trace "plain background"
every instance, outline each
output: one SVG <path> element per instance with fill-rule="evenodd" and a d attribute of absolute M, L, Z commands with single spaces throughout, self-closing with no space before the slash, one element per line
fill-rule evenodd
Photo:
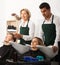
<path fill-rule="evenodd" d="M 52 13 L 58 16 L 60 16 L 60 0 L 0 0 L 0 45 L 1 47 L 3 43 L 2 43 L 6 35 L 6 27 L 7 23 L 6 25 L 7 20 L 13 19 L 13 16 L 12 18 L 11 13 L 15 13 L 19 15 L 20 10 L 24 8 L 26 8 L 30 10 L 31 14 L 31 20 L 35 23 L 36 27 L 35 35 L 38 35 L 38 28 L 39 28 L 38 24 L 41 23 L 41 19 L 43 19 L 43 18 L 39 9 L 39 5 L 43 2 L 48 2 L 49 3 L 51 7 Z"/>

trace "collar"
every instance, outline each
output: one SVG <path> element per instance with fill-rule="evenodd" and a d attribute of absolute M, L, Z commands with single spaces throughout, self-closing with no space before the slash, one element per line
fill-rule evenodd
<path fill-rule="evenodd" d="M 52 19 L 53 15 L 52 14 L 49 20 L 44 20 L 44 23 L 47 24 L 51 24 L 52 23 Z"/>
<path fill-rule="evenodd" d="M 21 26 L 26 27 L 26 26 L 28 23 L 28 21 L 23 22 L 25 21 L 22 19 L 21 20 Z"/>

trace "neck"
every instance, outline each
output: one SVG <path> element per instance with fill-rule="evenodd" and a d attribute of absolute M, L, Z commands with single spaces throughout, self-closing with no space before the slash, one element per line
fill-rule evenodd
<path fill-rule="evenodd" d="M 52 14 L 51 13 L 48 15 L 49 16 L 44 19 L 49 20 Z"/>
<path fill-rule="evenodd" d="M 25 22 L 28 21 L 24 19 L 23 21 Z"/>
<path fill-rule="evenodd" d="M 5 41 L 4 40 L 4 45 L 10 45 L 10 43 Z"/>
<path fill-rule="evenodd" d="M 28 19 L 23 19 L 24 22 L 29 21 Z"/>
<path fill-rule="evenodd" d="M 3 41 L 4 45 L 10 45 L 10 41 L 4 41 L 4 43 Z"/>
<path fill-rule="evenodd" d="M 37 51 L 39 49 L 36 48 L 32 48 L 33 51 Z"/>

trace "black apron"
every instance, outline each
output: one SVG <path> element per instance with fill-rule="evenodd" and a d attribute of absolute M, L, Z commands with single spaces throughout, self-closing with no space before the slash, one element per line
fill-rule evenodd
<path fill-rule="evenodd" d="M 27 23 L 26 27 L 22 27 L 21 25 L 20 30 L 20 34 L 27 35 L 29 35 L 29 28 Z M 20 40 L 20 44 L 26 45 L 24 44 L 30 44 L 31 43 L 31 39 L 30 41 L 25 41 L 25 40 L 21 38 Z"/>
<path fill-rule="evenodd" d="M 44 24 L 45 20 L 42 25 L 42 29 L 44 33 L 43 37 L 44 39 L 44 43 L 46 46 L 51 45 L 53 45 L 55 41 L 56 35 L 56 27 L 54 23 L 53 22 L 54 15 L 52 16 L 52 20 L 51 24 Z"/>

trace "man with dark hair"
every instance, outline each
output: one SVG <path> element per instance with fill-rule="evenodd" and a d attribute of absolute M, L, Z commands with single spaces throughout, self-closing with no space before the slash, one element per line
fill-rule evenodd
<path fill-rule="evenodd" d="M 52 14 L 51 12 L 51 8 L 49 4 L 45 2 L 43 2 L 43 3 L 39 5 L 39 7 L 44 18 L 43 23 L 40 30 L 40 38 L 41 36 L 44 41 L 44 44 L 47 46 L 52 45 L 53 52 L 56 52 L 58 49 L 58 41 L 60 41 L 60 32 L 59 34 L 60 26 L 60 18 L 59 17 Z"/>
<path fill-rule="evenodd" d="M 47 3 L 46 2 L 42 3 L 39 7 L 41 9 L 45 7 L 46 9 L 50 9 L 50 5 Z"/>

